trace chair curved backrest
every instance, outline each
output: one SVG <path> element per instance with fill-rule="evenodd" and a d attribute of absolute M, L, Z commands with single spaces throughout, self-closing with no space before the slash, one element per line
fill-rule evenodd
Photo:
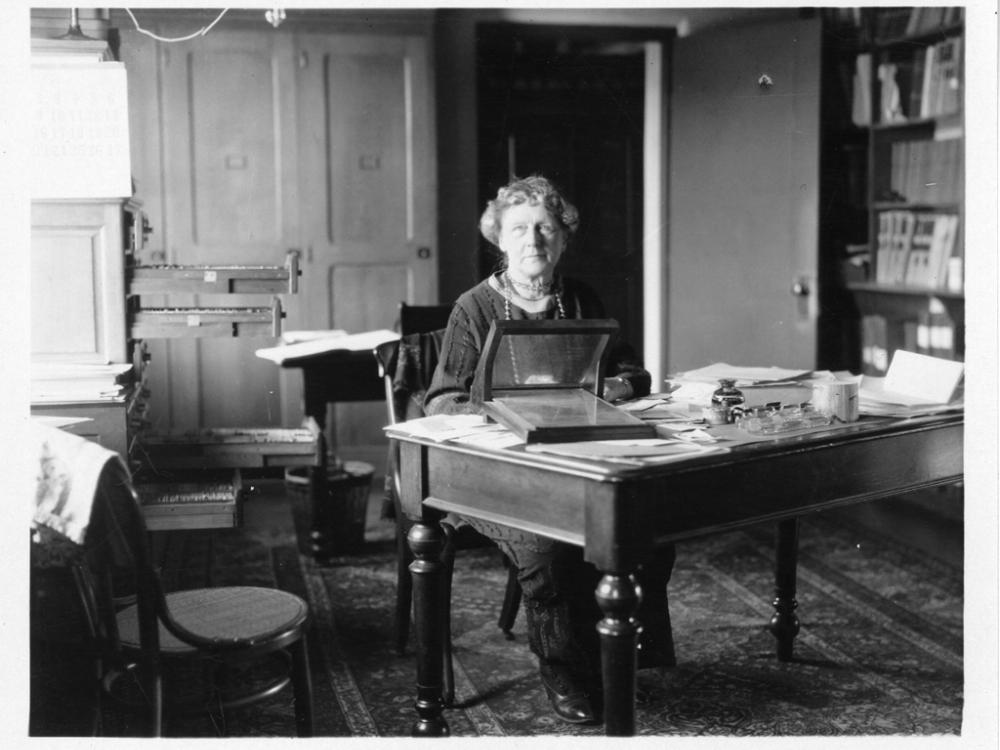
<path fill-rule="evenodd" d="M 119 637 L 116 615 L 122 590 L 134 597 L 138 617 L 139 652 L 137 658 L 137 679 L 147 700 L 148 712 L 146 717 L 150 734 L 158 737 L 162 726 L 163 697 L 160 664 L 160 647 L 159 614 L 166 610 L 159 577 L 152 564 L 147 533 L 138 498 L 126 469 L 119 462 L 107 462 L 99 478 L 85 544 L 88 567 L 75 566 L 74 571 L 90 632 L 94 638 L 100 673 L 105 676 L 115 669 L 124 669 L 126 662 Z M 168 613 L 163 624 L 171 629 L 183 630 L 173 622 Z"/>
<path fill-rule="evenodd" d="M 400 301 L 398 310 L 399 320 L 399 331 L 402 336 L 415 333 L 425 333 L 446 328 L 453 305 L 412 305 Z"/>
<path fill-rule="evenodd" d="M 109 461 L 100 477 L 85 542 L 86 563 L 73 570 L 99 662 L 98 671 L 107 693 L 120 675 L 131 674 L 138 683 L 150 735 L 159 736 L 162 732 L 164 697 L 161 663 L 167 651 L 175 655 L 209 655 L 216 659 L 239 659 L 287 649 L 291 656 L 290 678 L 278 678 L 256 693 L 218 704 L 234 706 L 260 699 L 291 683 L 295 691 L 296 726 L 300 736 L 312 736 L 312 700 L 306 644 L 309 606 L 296 595 L 276 589 L 247 586 L 184 590 L 166 594 L 150 553 L 147 530 L 138 497 L 123 464 Z M 178 603 L 177 617 L 171 610 L 171 602 Z M 260 613 L 261 624 L 248 625 Z"/>

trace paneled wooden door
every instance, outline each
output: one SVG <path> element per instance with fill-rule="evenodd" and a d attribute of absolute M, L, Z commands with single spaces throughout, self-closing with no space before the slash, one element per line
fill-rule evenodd
<path fill-rule="evenodd" d="M 296 89 L 293 45 L 290 34 L 225 30 L 182 44 L 155 45 L 137 36 L 134 64 L 124 49 L 123 56 L 132 78 L 130 92 L 137 92 L 142 111 L 133 114 L 132 123 L 155 111 L 157 126 L 132 133 L 133 152 L 148 153 L 151 139 L 160 138 L 160 153 L 136 169 L 137 193 L 144 200 L 158 195 L 163 214 L 160 223 L 154 222 L 154 236 L 169 264 L 282 265 L 288 249 L 299 246 L 297 148 L 294 127 Z M 275 344 L 271 336 L 231 338 L 191 338 L 151 341 L 151 389 L 157 428 L 177 431 L 225 426 L 274 426 L 283 420 L 282 375 L 274 364 L 254 356 L 255 349 Z M 269 295 L 194 295 L 167 300 L 172 304 L 212 307 L 271 305 Z M 282 296 L 291 323 L 297 314 L 295 298 Z"/>
<path fill-rule="evenodd" d="M 301 251 L 300 293 L 283 296 L 286 329 L 345 329 L 352 332 L 393 326 L 398 302 L 427 303 L 437 300 L 434 148 L 428 46 L 421 36 L 218 30 L 185 44 L 159 45 L 135 34 L 124 34 L 122 54 L 130 73 L 134 164 L 139 196 L 149 202 L 155 228 L 153 247 L 162 248 L 153 260 L 179 264 L 281 265 L 289 248 Z M 297 426 L 301 421 L 301 374 L 256 357 L 254 350 L 276 343 L 271 337 L 170 340 L 151 343 L 156 428 L 174 431 L 223 426 Z M 382 444 L 383 405 L 367 404 L 337 408 L 337 445 Z M 268 297 L 228 297 L 172 300 L 209 306 L 268 304 Z"/>
<path fill-rule="evenodd" d="M 304 249 L 301 301 L 303 318 L 312 328 L 336 328 L 354 332 L 394 327 L 399 301 L 428 305 L 437 301 L 436 193 L 429 52 L 426 38 L 419 36 L 380 36 L 336 34 L 301 34 L 298 43 L 299 151 L 302 192 L 301 215 Z M 383 441 L 384 404 L 337 404 L 331 416 L 334 447 L 374 445 Z"/>
<path fill-rule="evenodd" d="M 720 361 L 746 365 L 772 365 L 810 369 L 816 366 L 819 191 L 820 70 L 820 20 L 815 18 L 763 23 L 707 31 L 679 39 L 674 48 L 672 77 L 670 154 L 669 365 L 674 372 Z"/>

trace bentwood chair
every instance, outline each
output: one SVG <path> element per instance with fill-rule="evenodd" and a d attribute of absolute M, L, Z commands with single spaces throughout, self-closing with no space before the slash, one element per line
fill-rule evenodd
<path fill-rule="evenodd" d="M 375 349 L 374 353 L 384 385 L 388 424 L 392 424 L 423 416 L 423 397 L 437 363 L 441 342 L 451 306 L 414 306 L 401 303 L 399 310 L 400 340 L 385 343 Z M 403 514 L 399 499 L 398 443 L 390 440 L 387 464 L 386 491 L 389 511 L 395 522 L 397 594 L 395 610 L 396 653 L 403 654 L 409 638 L 412 606 L 412 582 L 409 566 L 414 559 L 407 540 L 407 534 L 412 524 Z M 452 705 L 454 701 L 454 677 L 451 654 L 450 607 L 452 578 L 457 551 L 494 546 L 490 540 L 467 525 L 456 526 L 445 521 L 441 523 L 445 534 L 445 547 L 441 558 L 445 566 L 443 603 L 447 609 L 442 620 L 445 624 L 444 645 L 444 705 Z M 508 639 L 514 638 L 511 633 L 520 603 L 521 592 L 515 568 L 503 557 L 508 574 L 498 625 Z"/>
<path fill-rule="evenodd" d="M 161 736 L 165 713 L 217 712 L 259 701 L 291 685 L 294 693 L 295 726 L 298 736 L 312 736 L 312 692 L 306 635 L 309 619 L 309 605 L 298 596 L 276 589 L 251 586 L 233 586 L 165 592 L 151 560 L 147 531 L 135 491 L 123 466 L 109 462 L 101 475 L 85 544 L 86 562 L 73 568 L 89 632 L 103 695 L 144 714 L 148 735 Z M 183 684 L 168 675 L 185 674 Z"/>

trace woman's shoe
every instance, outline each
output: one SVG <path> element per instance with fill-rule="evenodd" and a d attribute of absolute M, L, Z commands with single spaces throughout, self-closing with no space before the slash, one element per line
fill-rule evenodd
<path fill-rule="evenodd" d="M 575 678 L 566 667 L 542 664 L 540 668 L 541 679 L 548 698 L 556 714 L 565 721 L 576 724 L 585 724 L 596 723 L 597 717 L 588 693 L 583 683 Z"/>

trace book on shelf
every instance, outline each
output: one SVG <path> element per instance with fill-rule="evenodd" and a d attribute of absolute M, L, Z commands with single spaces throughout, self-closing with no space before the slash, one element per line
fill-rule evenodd
<path fill-rule="evenodd" d="M 887 284 L 889 275 L 889 259 L 891 247 L 892 223 L 892 212 L 883 211 L 878 213 L 877 218 L 878 224 L 875 262 L 876 274 L 876 282 L 880 284 Z"/>
<path fill-rule="evenodd" d="M 928 276 L 926 285 L 933 289 L 947 289 L 949 261 L 955 250 L 959 221 L 959 217 L 954 214 L 936 214 L 935 219 L 934 232 L 932 238 Z"/>
<path fill-rule="evenodd" d="M 133 380 L 133 364 L 63 363 L 34 362 L 30 368 L 30 395 L 33 403 L 100 401 L 119 401 L 124 398 L 127 387 Z"/>
<path fill-rule="evenodd" d="M 928 47 L 928 55 L 924 73 L 925 84 L 924 89 L 925 97 L 921 104 L 921 116 L 930 117 L 955 113 L 960 110 L 961 98 L 961 65 L 963 49 L 962 36 L 953 36 Z"/>
<path fill-rule="evenodd" d="M 962 141 L 958 137 L 938 140 L 899 141 L 893 144 L 891 150 L 892 190 L 910 203 L 958 203 L 962 198 L 963 193 L 964 165 L 962 159 Z"/>
<path fill-rule="evenodd" d="M 890 269 L 890 277 L 887 283 L 894 284 L 904 284 L 906 271 L 912 243 L 913 234 L 916 222 L 914 213 L 907 211 L 893 211 L 893 234 L 891 240 Z"/>
<path fill-rule="evenodd" d="M 936 231 L 939 224 L 938 215 L 930 212 L 915 213 L 914 231 L 911 241 L 910 257 L 904 282 L 906 286 L 934 288 L 938 285 L 936 281 L 937 275 L 936 269 L 940 262 L 936 254 L 942 250 L 941 245 L 934 242 L 937 238 Z"/>
<path fill-rule="evenodd" d="M 950 259 L 962 254 L 957 241 L 960 222 L 958 214 L 924 211 L 890 210 L 879 212 L 876 258 L 876 283 L 888 286 L 901 286 L 939 290 L 949 289 Z"/>
<path fill-rule="evenodd" d="M 856 55 L 855 64 L 855 71 L 853 79 L 852 118 L 853 123 L 860 127 L 867 127 L 872 123 L 871 102 L 871 84 L 872 56 L 869 52 Z"/>

